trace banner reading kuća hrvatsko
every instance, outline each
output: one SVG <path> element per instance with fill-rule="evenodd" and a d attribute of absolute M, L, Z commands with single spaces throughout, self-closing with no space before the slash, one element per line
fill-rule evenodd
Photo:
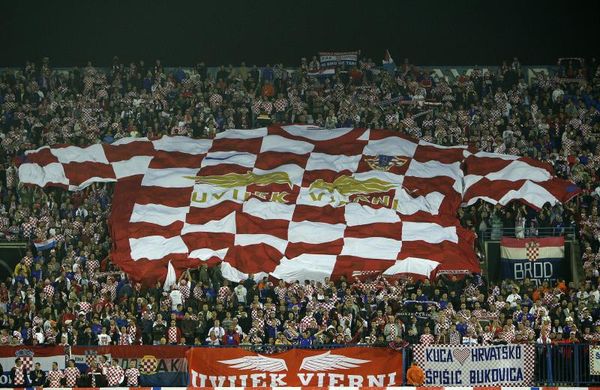
<path fill-rule="evenodd" d="M 402 353 L 386 348 L 351 347 L 329 350 L 311 350 L 295 349 L 273 354 L 261 354 L 238 348 L 192 348 L 187 352 L 190 386 L 197 387 L 240 387 L 319 386 L 382 387 L 402 384 Z"/>
<path fill-rule="evenodd" d="M 430 346 L 421 344 L 414 347 L 413 354 L 414 361 L 425 371 L 425 386 L 487 386 L 491 385 L 500 386 L 531 386 L 534 377 L 535 357 L 535 347 L 529 344 L 479 345 L 470 346 L 464 345 L 434 345 Z"/>

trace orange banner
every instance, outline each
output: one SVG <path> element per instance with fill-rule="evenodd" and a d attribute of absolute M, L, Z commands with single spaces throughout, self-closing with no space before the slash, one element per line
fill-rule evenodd
<path fill-rule="evenodd" d="M 387 348 L 352 347 L 328 350 L 313 350 L 295 349 L 273 354 L 261 354 L 238 348 L 192 348 L 186 353 L 190 377 L 190 385 L 194 387 L 240 387 L 319 386 L 378 387 L 400 385 L 402 381 L 402 353 Z"/>

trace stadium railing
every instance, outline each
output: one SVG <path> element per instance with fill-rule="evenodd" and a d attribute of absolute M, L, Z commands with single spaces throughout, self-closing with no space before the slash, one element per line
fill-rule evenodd
<path fill-rule="evenodd" d="M 576 238 L 576 229 L 571 226 L 567 227 L 540 227 L 532 228 L 528 227 L 524 228 L 505 228 L 499 229 L 489 228 L 484 230 L 480 229 L 478 231 L 478 236 L 480 240 L 491 241 L 498 241 L 503 237 L 529 238 L 530 237 L 555 237 L 564 236 L 567 240 Z"/>
<path fill-rule="evenodd" d="M 595 344 L 535 344 L 535 354 L 536 354 L 533 386 L 598 386 L 600 382 L 600 376 L 590 375 L 590 347 Z M 306 347 L 295 345 L 279 345 L 219 346 L 198 346 L 194 348 L 240 348 L 266 355 L 286 351 L 292 349 L 336 349 L 350 347 L 384 347 L 388 344 L 380 345 L 350 344 L 317 344 Z M 403 385 L 406 384 L 406 371 L 409 367 L 413 359 L 412 345 L 404 348 L 394 348 L 402 355 L 403 365 L 402 369 L 403 377 Z M 160 348 L 169 348 L 169 345 L 161 345 Z M 69 353 L 67 348 L 65 356 L 67 358 Z"/>
<path fill-rule="evenodd" d="M 590 348 L 593 344 L 571 344 L 543 345 L 537 344 L 536 349 L 535 384 L 542 386 L 549 386 L 572 385 L 581 386 L 598 385 L 600 382 L 600 376 L 590 375 Z"/>

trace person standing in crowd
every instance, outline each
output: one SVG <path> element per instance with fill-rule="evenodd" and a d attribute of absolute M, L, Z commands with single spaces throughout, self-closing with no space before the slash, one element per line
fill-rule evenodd
<path fill-rule="evenodd" d="M 177 325 L 177 321 L 172 319 L 170 327 L 167 330 L 167 340 L 169 344 L 174 345 L 178 344 L 179 341 L 181 337 L 181 331 L 179 327 Z"/>
<path fill-rule="evenodd" d="M 236 330 L 233 324 L 233 322 L 229 327 L 224 336 L 223 337 L 222 344 L 231 346 L 234 345 L 239 345 L 240 341 L 240 335 Z"/>
<path fill-rule="evenodd" d="M 205 340 L 204 344 L 207 345 L 212 346 L 216 346 L 221 345 L 221 338 L 219 338 L 216 336 L 214 331 L 211 331 L 210 330 L 209 335 Z"/>
<path fill-rule="evenodd" d="M 50 371 L 48 371 L 47 375 L 46 386 L 52 388 L 56 388 L 61 387 L 61 383 L 64 377 L 63 372 L 60 370 L 57 362 L 53 362 L 52 367 Z"/>
<path fill-rule="evenodd" d="M 86 386 L 97 387 L 102 387 L 106 386 L 107 380 L 107 376 L 104 372 L 103 368 L 94 360 L 92 360 L 87 370 L 85 378 Z"/>
<path fill-rule="evenodd" d="M 160 344 L 160 340 L 165 337 L 167 330 L 167 326 L 161 314 L 159 314 L 161 313 L 157 314 L 156 320 L 153 325 L 152 335 L 153 337 L 153 343 L 154 345 L 158 345 Z"/>
<path fill-rule="evenodd" d="M 126 386 L 131 387 L 138 387 L 139 385 L 139 381 L 140 373 L 133 360 L 129 361 L 129 366 L 125 371 L 124 375 L 126 379 Z"/>
<path fill-rule="evenodd" d="M 245 306 L 247 302 L 246 303 L 247 294 L 247 290 L 242 283 L 239 283 L 234 289 L 234 294 L 236 298 L 239 305 L 241 305 Z"/>
<path fill-rule="evenodd" d="M 220 321 L 218 320 L 214 320 L 214 324 L 213 327 L 210 328 L 208 332 L 210 334 L 214 334 L 218 339 L 222 339 L 225 334 L 225 330 L 220 325 Z"/>
<path fill-rule="evenodd" d="M 110 336 L 108 335 L 106 331 L 106 327 L 102 327 L 102 329 L 101 333 L 97 336 L 98 346 L 106 346 L 110 345 L 112 340 Z"/>
<path fill-rule="evenodd" d="M 73 387 L 77 386 L 77 384 L 78 380 L 81 375 L 81 373 L 75 364 L 75 360 L 71 358 L 68 362 L 67 367 L 64 371 L 65 385 L 68 387 Z"/>
<path fill-rule="evenodd" d="M 106 376 L 109 387 L 115 387 L 119 385 L 123 382 L 124 378 L 124 372 L 123 368 L 118 365 L 118 359 L 113 359 L 110 367 L 107 368 Z"/>
<path fill-rule="evenodd" d="M 34 366 L 34 370 L 30 372 L 31 386 L 44 386 L 44 385 L 46 381 L 46 376 L 45 372 L 41 369 L 41 364 L 37 361 Z"/>
<path fill-rule="evenodd" d="M 98 358 L 98 362 L 97 364 L 100 369 L 101 369 L 102 375 L 106 376 L 107 371 L 108 367 L 110 367 L 111 364 L 107 356 L 105 355 L 100 355 Z"/>
<path fill-rule="evenodd" d="M 24 366 L 21 358 L 17 358 L 15 361 L 15 366 L 11 369 L 10 374 L 11 382 L 14 387 L 25 387 L 29 386 L 28 372 L 25 366 Z"/>

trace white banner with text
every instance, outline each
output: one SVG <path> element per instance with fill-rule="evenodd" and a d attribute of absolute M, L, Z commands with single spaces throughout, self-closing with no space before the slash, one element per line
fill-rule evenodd
<path fill-rule="evenodd" d="M 489 386 L 493 385 L 514 386 L 527 386 L 532 384 L 534 372 L 535 360 L 534 345 L 508 344 L 504 345 L 466 346 L 437 345 L 433 346 L 419 345 L 414 346 L 414 360 L 425 372 L 425 386 Z"/>

